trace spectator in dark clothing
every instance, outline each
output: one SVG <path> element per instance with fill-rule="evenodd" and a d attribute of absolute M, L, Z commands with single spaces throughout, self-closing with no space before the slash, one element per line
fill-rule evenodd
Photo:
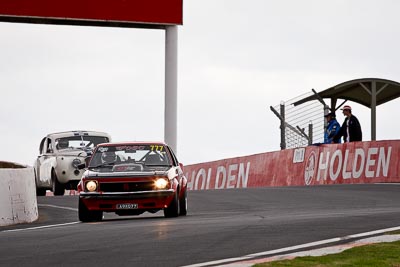
<path fill-rule="evenodd" d="M 357 118 L 353 115 L 352 114 L 352 109 L 350 106 L 346 105 L 340 110 L 343 110 L 343 113 L 346 117 L 341 127 L 339 132 L 335 135 L 334 140 L 339 140 L 343 135 L 344 142 L 347 142 L 362 141 L 362 133 L 361 126 Z"/>

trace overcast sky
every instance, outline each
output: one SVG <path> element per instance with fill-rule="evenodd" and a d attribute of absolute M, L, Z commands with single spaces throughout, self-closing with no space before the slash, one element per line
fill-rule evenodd
<path fill-rule="evenodd" d="M 268 108 L 314 89 L 320 91 L 348 80 L 371 77 L 400 81 L 400 20 L 398 16 L 400 0 L 339 0 L 331 1 L 309 0 L 298 1 L 240 0 L 184 0 L 184 23 L 178 30 L 178 158 L 185 164 L 189 164 L 279 150 L 279 120 Z M 142 140 L 164 140 L 164 30 L 154 30 L 0 23 L 0 119 L 1 125 L 0 160 L 32 165 L 37 156 L 40 141 L 48 133 L 72 130 L 95 130 L 109 132 L 115 141 Z M 399 125 L 395 116 L 399 111 L 399 99 L 377 107 L 377 139 L 399 139 Z M 362 125 L 365 140 L 370 140 L 370 110 L 349 102 Z M 338 121 L 342 124 L 344 117 L 338 113 Z"/>

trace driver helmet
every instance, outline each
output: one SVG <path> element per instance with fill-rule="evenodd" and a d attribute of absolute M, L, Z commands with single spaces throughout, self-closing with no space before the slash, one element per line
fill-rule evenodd
<path fill-rule="evenodd" d="M 116 152 L 109 151 L 105 151 L 107 152 L 103 152 L 101 157 L 102 163 L 111 163 L 116 162 L 117 158 L 116 154 L 114 153 Z"/>

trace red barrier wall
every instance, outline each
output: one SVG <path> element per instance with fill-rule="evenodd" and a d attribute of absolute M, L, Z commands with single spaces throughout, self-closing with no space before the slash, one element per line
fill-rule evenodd
<path fill-rule="evenodd" d="M 333 144 L 292 149 L 221 160 L 185 166 L 184 171 L 188 179 L 188 189 L 193 190 L 220 189 L 237 188 L 283 186 L 296 186 L 332 184 L 375 183 L 400 182 L 399 165 L 400 140 L 385 141 L 357 142 L 342 144 Z"/>

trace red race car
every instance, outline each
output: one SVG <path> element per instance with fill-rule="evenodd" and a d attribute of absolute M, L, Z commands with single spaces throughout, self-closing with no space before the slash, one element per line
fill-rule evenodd
<path fill-rule="evenodd" d="M 187 214 L 187 180 L 183 173 L 183 165 L 179 163 L 172 149 L 163 142 L 125 142 L 123 143 L 104 143 L 97 146 L 94 151 L 87 166 L 82 163 L 81 168 L 87 167 L 78 185 L 79 199 L 79 207 L 78 212 L 80 221 L 85 222 L 102 220 L 104 212 L 114 212 L 118 215 L 139 215 L 147 211 L 153 213 L 163 209 L 165 217 L 174 217 Z"/>

